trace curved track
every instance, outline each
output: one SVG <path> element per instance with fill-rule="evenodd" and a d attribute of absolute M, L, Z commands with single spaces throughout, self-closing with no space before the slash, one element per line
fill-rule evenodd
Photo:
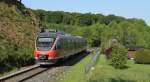
<path fill-rule="evenodd" d="M 30 78 L 34 77 L 34 76 L 39 74 L 51 68 L 42 68 L 38 65 L 35 65 L 31 67 L 24 70 L 19 71 L 14 73 L 0 78 L 0 82 L 21 82 Z"/>
<path fill-rule="evenodd" d="M 64 68 L 62 67 L 67 67 L 67 68 L 71 66 L 72 66 L 77 63 L 89 54 L 90 53 L 81 52 L 83 53 L 80 53 L 70 57 L 66 60 L 55 65 L 48 66 L 44 67 L 42 67 L 39 65 L 35 65 L 31 67 L 24 70 L 19 71 L 9 75 L 2 77 L 0 77 L 0 82 L 29 82 L 30 79 L 31 81 L 32 82 L 32 79 L 36 78 L 34 77 L 39 78 L 38 76 L 40 75 L 41 77 L 45 77 L 41 75 L 43 74 L 42 73 L 52 70 L 58 69 L 61 70 Z M 35 81 L 33 82 L 38 82 L 36 81 Z M 49 73 L 48 75 L 50 75 Z M 43 82 L 45 82 L 44 80 Z"/>

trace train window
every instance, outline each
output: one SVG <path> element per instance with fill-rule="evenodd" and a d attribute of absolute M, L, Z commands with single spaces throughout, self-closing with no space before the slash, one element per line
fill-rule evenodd
<path fill-rule="evenodd" d="M 48 50 L 52 47 L 54 40 L 54 38 L 38 38 L 37 41 L 37 46 L 38 50 Z"/>
<path fill-rule="evenodd" d="M 69 37 L 68 40 L 68 48 L 71 48 L 71 41 Z"/>
<path fill-rule="evenodd" d="M 62 37 L 62 43 L 61 43 L 63 50 L 65 46 L 64 45 L 64 39 Z"/>
<path fill-rule="evenodd" d="M 53 42 L 54 40 L 54 38 L 38 38 L 38 42 Z"/>
<path fill-rule="evenodd" d="M 63 39 L 64 38 L 60 38 L 60 47 L 62 50 L 63 47 L 63 42 L 64 44 Z"/>
<path fill-rule="evenodd" d="M 71 38 L 71 44 L 72 50 L 74 47 L 73 38 L 72 40 Z"/>
<path fill-rule="evenodd" d="M 66 49 L 66 45 L 67 47 L 66 43 L 66 39 L 64 38 L 62 38 L 62 48 L 65 49 Z"/>
<path fill-rule="evenodd" d="M 69 42 L 68 38 L 64 39 L 66 40 L 65 43 L 66 49 L 70 48 L 69 47 Z"/>
<path fill-rule="evenodd" d="M 61 40 L 60 38 L 57 42 L 56 49 L 61 49 Z"/>

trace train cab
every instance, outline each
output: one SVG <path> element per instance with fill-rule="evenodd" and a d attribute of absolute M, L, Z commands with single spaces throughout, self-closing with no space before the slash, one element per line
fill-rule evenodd
<path fill-rule="evenodd" d="M 51 59 L 53 59 L 57 56 L 55 43 L 56 41 L 56 39 L 53 32 L 41 32 L 43 33 L 39 33 L 35 43 L 35 48 L 34 55 L 36 60 L 38 64 L 51 64 L 52 62 L 56 62 L 55 61 Z"/>

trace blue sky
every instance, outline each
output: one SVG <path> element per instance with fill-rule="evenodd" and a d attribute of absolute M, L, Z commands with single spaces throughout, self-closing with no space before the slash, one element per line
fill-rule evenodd
<path fill-rule="evenodd" d="M 74 12 L 89 13 L 87 12 L 96 13 L 100 13 L 105 15 L 112 14 L 119 16 L 123 16 L 129 18 L 140 18 L 144 19 L 147 23 L 149 26 L 150 24 L 150 0 L 23 0 L 23 4 L 24 3 L 26 7 L 34 9 L 41 9 L 53 11 L 59 11 Z"/>

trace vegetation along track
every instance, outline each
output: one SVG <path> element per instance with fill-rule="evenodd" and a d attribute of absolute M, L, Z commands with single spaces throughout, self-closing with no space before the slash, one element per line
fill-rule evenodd
<path fill-rule="evenodd" d="M 34 65 L 33 67 L 28 68 L 24 70 L 19 71 L 12 74 L 6 76 L 0 77 L 0 82 L 34 82 L 32 81 L 37 82 L 40 80 L 42 80 L 42 82 L 47 82 L 52 79 L 50 78 L 55 75 L 52 74 L 56 74 L 55 77 L 52 78 L 57 78 L 57 73 L 59 76 L 60 72 L 62 72 L 71 66 L 72 66 L 77 63 L 85 57 L 86 57 L 90 50 L 86 51 L 88 52 L 83 52 L 70 57 L 71 58 L 69 58 L 63 62 L 61 62 L 55 65 L 48 66 L 42 67 L 38 65 Z M 44 74 L 45 72 L 46 74 L 46 75 Z M 47 81 L 44 80 L 47 79 Z M 38 79 L 39 78 L 41 79 Z"/>

